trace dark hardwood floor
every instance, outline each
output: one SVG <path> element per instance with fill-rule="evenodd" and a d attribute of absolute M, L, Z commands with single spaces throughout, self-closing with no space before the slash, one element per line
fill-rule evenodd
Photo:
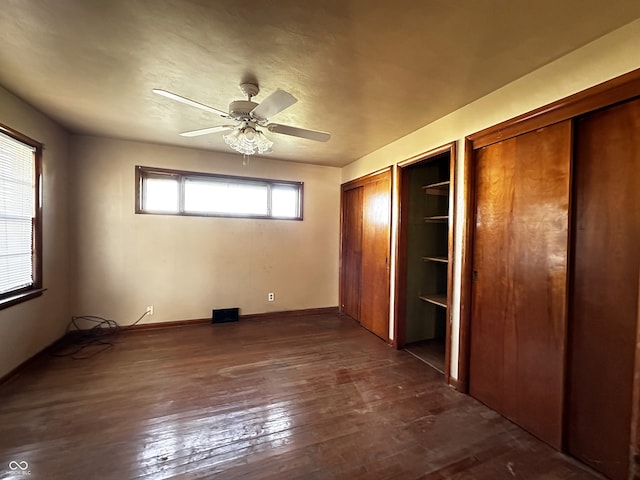
<path fill-rule="evenodd" d="M 41 355 L 17 376 L 0 387 L 0 478 L 69 479 L 332 479 L 597 479 L 602 478 L 577 462 L 557 452 L 470 397 L 458 393 L 443 383 L 443 376 L 406 352 L 396 351 L 346 317 L 319 315 L 122 333 L 113 348 L 83 361 Z M 9 468 L 10 462 L 27 462 L 30 475 Z"/>

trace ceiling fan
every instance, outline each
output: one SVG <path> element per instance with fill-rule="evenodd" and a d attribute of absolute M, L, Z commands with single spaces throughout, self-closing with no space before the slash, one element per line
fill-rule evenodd
<path fill-rule="evenodd" d="M 270 132 L 292 136 L 316 141 L 325 142 L 331 138 L 329 133 L 274 123 L 270 123 L 269 119 L 297 102 L 296 98 L 286 91 L 279 89 L 272 93 L 260 103 L 253 102 L 251 98 L 259 94 L 259 87 L 253 83 L 241 83 L 240 88 L 248 100 L 237 100 L 230 103 L 228 112 L 206 105 L 182 96 L 162 89 L 152 89 L 153 93 L 218 115 L 236 123 L 216 126 L 180 133 L 181 136 L 190 137 L 220 132 L 231 131 L 223 136 L 226 143 L 233 149 L 245 155 L 259 154 L 270 152 L 273 142 L 264 135 L 259 127 L 264 127 Z"/>

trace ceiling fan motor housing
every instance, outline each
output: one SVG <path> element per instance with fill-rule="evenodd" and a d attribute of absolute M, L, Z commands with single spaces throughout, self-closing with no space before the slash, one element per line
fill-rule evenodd
<path fill-rule="evenodd" d="M 238 100 L 230 103 L 229 108 L 229 115 L 233 118 L 240 120 L 248 120 L 251 118 L 250 113 L 258 104 L 254 102 L 247 100 Z"/>

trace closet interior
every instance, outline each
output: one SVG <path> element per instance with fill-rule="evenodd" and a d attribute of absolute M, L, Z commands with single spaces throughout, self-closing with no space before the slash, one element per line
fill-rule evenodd
<path fill-rule="evenodd" d="M 447 368 L 450 308 L 450 296 L 453 208 L 452 146 L 448 146 L 441 151 L 399 168 L 401 197 L 400 202 L 401 219 L 399 233 L 400 250 L 398 272 L 399 295 L 398 301 L 401 305 L 396 319 L 397 345 L 445 375 Z"/>

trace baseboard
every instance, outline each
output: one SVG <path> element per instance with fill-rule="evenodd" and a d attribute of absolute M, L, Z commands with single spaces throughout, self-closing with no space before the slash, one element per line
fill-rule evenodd
<path fill-rule="evenodd" d="M 19 375 L 21 371 L 25 369 L 30 364 L 38 357 L 43 354 L 65 338 L 66 334 L 65 334 L 51 342 L 51 343 L 37 352 L 4 375 L 0 377 L 0 386 L 1 386 L 8 382 L 13 378 Z"/>
<path fill-rule="evenodd" d="M 278 318 L 287 318 L 303 316 L 320 315 L 332 315 L 338 313 L 338 306 L 333 307 L 328 307 L 296 310 L 259 313 L 255 314 L 239 315 L 239 320 L 262 320 Z M 211 323 L 211 318 L 202 318 L 200 319 L 194 319 L 162 322 L 138 324 L 130 326 L 122 325 L 122 331 L 128 331 L 133 332 L 137 331 L 180 327 Z"/>
<path fill-rule="evenodd" d="M 138 324 L 128 326 L 124 325 L 120 326 L 120 332 L 130 332 L 170 328 L 198 325 L 201 324 L 211 323 L 211 318 L 202 318 L 200 319 L 195 319 L 161 322 Z"/>
<path fill-rule="evenodd" d="M 278 318 L 287 318 L 303 316 L 320 315 L 333 315 L 338 314 L 338 306 L 328 307 L 296 310 L 272 312 L 267 312 L 255 314 L 240 315 L 240 319 L 253 320 L 262 320 Z"/>

